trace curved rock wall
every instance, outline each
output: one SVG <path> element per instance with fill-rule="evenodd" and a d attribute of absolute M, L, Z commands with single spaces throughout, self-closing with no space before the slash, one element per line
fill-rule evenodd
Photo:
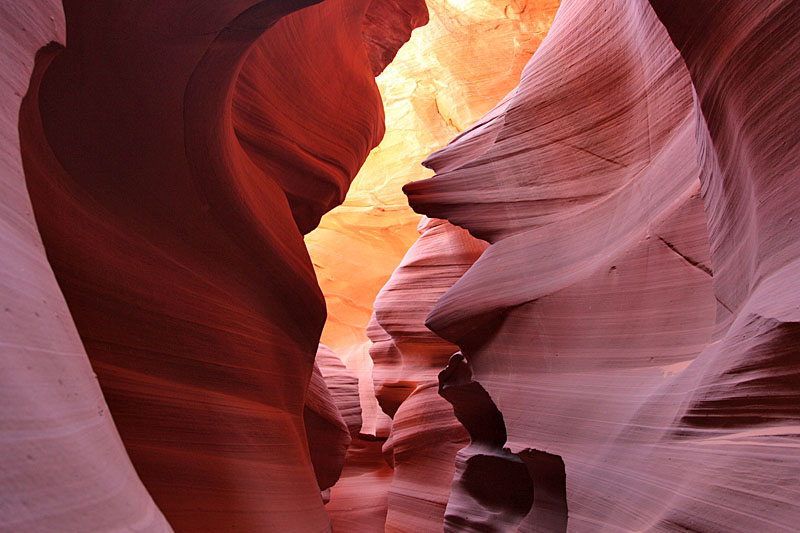
<path fill-rule="evenodd" d="M 453 415 L 452 408 L 437 393 L 437 375 L 457 347 L 439 337 L 424 327 L 424 319 L 439 298 L 474 262 L 486 248 L 486 243 L 470 236 L 467 232 L 444 221 L 424 217 L 419 225 L 420 238 L 410 249 L 388 283 L 380 292 L 374 306 L 374 314 L 367 332 L 372 342 L 370 354 L 374 362 L 373 375 L 376 396 L 383 410 L 393 417 L 390 436 L 383 450 L 395 471 L 388 498 L 387 531 L 406 531 L 410 528 L 422 531 L 441 530 L 447 498 L 454 470 L 455 453 L 467 443 L 467 434 Z"/>
<path fill-rule="evenodd" d="M 0 272 L 0 299 L 2 306 L 0 329 L 0 455 L 3 464 L 0 482 L 0 530 L 24 532 L 55 531 L 102 531 L 123 530 L 172 531 L 142 484 L 126 454 L 67 307 L 47 259 L 36 225 L 27 191 L 20 154 L 19 119 L 20 103 L 29 85 L 36 51 L 51 41 L 64 41 L 65 23 L 60 1 L 37 0 L 26 2 L 3 2 L 0 6 L 0 64 L 3 68 L 0 89 L 0 210 Z"/>
<path fill-rule="evenodd" d="M 235 1 L 185 5 L 109 1 L 96 5 L 67 0 L 64 5 L 68 35 L 66 46 L 54 44 L 39 51 L 19 121 L 22 158 L 37 223 L 52 267 L 136 472 L 171 525 L 181 531 L 259 530 L 304 531 L 328 529 L 329 521 L 319 492 L 336 482 L 351 434 L 320 373 L 311 373 L 326 309 L 302 238 L 328 209 L 341 202 L 353 176 L 384 133 L 383 110 L 363 36 L 370 1 Z M 62 391 L 82 390 L 87 398 L 64 410 L 92 407 L 87 451 L 106 443 L 98 458 L 113 464 L 109 476 L 118 486 L 98 494 L 109 482 L 100 474 L 75 476 L 82 483 L 96 482 L 82 507 L 51 494 L 47 503 L 64 505 L 63 515 L 89 514 L 77 522 L 77 530 L 168 527 L 137 479 L 115 438 L 108 414 L 85 359 L 73 371 L 81 380 Z M 28 510 L 24 493 L 5 514 L 35 529 L 48 523 Z M 17 9 L 18 32 L 45 14 Z M 19 472 L 36 478 L 22 489 L 36 490 L 37 466 L 30 462 Z M 32 40 L 20 49 L 31 53 L 43 43 Z M 403 39 L 394 38 L 385 48 L 394 51 Z M 67 375 L 42 369 L 39 376 Z"/>
<path fill-rule="evenodd" d="M 461 2 L 484 7 L 485 20 L 443 2 L 430 3 L 439 29 L 473 38 L 455 54 L 431 50 L 448 74 L 408 90 L 436 96 L 411 115 L 441 122 L 429 136 L 459 135 L 425 162 L 437 176 L 404 187 L 413 208 L 425 214 L 418 239 L 379 296 L 369 328 L 376 398 L 392 417 L 390 432 L 373 410 L 361 413 L 357 380 L 319 340 L 326 309 L 303 238 L 344 195 L 352 179 L 384 132 L 381 98 L 374 79 L 427 14 L 422 0 L 229 0 L 214 3 L 108 2 L 37 1 L 0 5 L 0 146 L 1 296 L 0 529 L 12 531 L 219 531 L 234 528 L 247 531 L 389 531 L 794 531 L 800 521 L 798 436 L 800 405 L 800 292 L 799 170 L 800 3 L 790 0 L 753 3 L 676 0 L 564 0 L 549 35 L 522 72 L 521 83 L 476 124 L 465 93 L 499 101 L 505 73 L 514 76 L 540 38 L 536 7 L 553 10 L 557 2 Z M 496 75 L 477 84 L 457 83 L 447 64 L 482 73 L 475 47 L 490 40 L 528 32 L 495 55 Z M 407 235 L 380 245 L 395 250 Z M 352 280 L 374 285 L 375 275 Z"/>
<path fill-rule="evenodd" d="M 351 436 L 357 436 L 360 432 L 362 424 L 362 415 L 359 400 L 359 385 L 357 377 L 348 371 L 339 357 L 327 346 L 320 344 L 317 351 L 315 362 L 338 410 Z"/>
<path fill-rule="evenodd" d="M 564 459 L 570 531 L 656 530 L 733 531 L 792 531 L 800 516 L 795 482 L 800 466 L 796 452 L 797 398 L 796 272 L 794 175 L 798 167 L 795 92 L 798 53 L 794 38 L 800 22 L 796 3 L 775 1 L 758 7 L 735 3 L 652 2 L 669 29 L 668 35 L 648 3 L 640 0 L 564 1 L 545 41 L 524 70 L 518 89 L 483 119 L 426 162 L 438 175 L 404 187 L 413 208 L 429 216 L 445 218 L 492 245 L 437 303 L 426 322 L 433 331 L 462 350 L 478 382 L 504 416 L 511 451 L 537 450 Z M 453 532 L 489 508 L 466 505 L 454 490 L 446 513 Z M 542 531 L 535 502 L 518 531 Z M 553 465 L 531 460 L 531 474 Z"/>
<path fill-rule="evenodd" d="M 360 378 L 366 385 L 369 381 L 369 344 L 365 331 L 373 311 L 372 303 L 418 235 L 419 216 L 412 212 L 400 187 L 409 181 L 429 177 L 433 173 L 419 165 L 420 161 L 482 116 L 517 83 L 520 72 L 546 34 L 561 0 L 427 0 L 431 22 L 414 31 L 411 38 L 376 80 L 383 96 L 386 112 L 387 132 L 382 142 L 370 155 L 354 181 L 343 204 L 324 217 L 318 229 L 307 235 L 305 239 L 330 310 L 321 341 L 335 349 L 352 370 L 361 369 Z M 365 427 L 372 432 L 369 411 L 375 408 L 365 389 Z M 393 32 L 402 27 L 393 23 Z M 397 0 L 381 0 L 387 5 Z"/>
<path fill-rule="evenodd" d="M 665 523 L 694 523 L 707 528 L 722 524 L 732 531 L 793 531 L 800 521 L 796 479 L 800 473 L 800 456 L 796 452 L 800 412 L 800 337 L 798 333 L 800 290 L 800 231 L 797 226 L 800 192 L 796 186 L 800 173 L 800 109 L 797 100 L 800 77 L 800 5 L 788 0 L 757 3 L 667 2 L 652 0 L 652 4 L 687 63 L 696 92 L 697 148 L 715 274 L 714 285 L 718 306 L 718 344 L 707 347 L 691 370 L 692 385 L 675 431 L 695 440 L 715 443 L 725 474 L 709 480 L 703 471 L 694 472 L 688 481 L 700 486 L 729 487 L 720 499 L 727 509 L 697 518 L 691 494 L 683 494 Z"/>

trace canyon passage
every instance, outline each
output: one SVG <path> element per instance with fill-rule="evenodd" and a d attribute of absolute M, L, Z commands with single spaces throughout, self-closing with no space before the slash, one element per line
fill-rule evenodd
<path fill-rule="evenodd" d="M 794 0 L 232 0 L 161 1 L 4 0 L 0 5 L 0 180 L 0 381 L 0 532 L 539 532 L 794 532 L 800 530 L 800 21 L 800 3 Z"/>

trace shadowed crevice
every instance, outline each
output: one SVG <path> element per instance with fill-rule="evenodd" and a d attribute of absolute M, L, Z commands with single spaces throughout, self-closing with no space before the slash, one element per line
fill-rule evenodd
<path fill-rule="evenodd" d="M 567 522 L 566 482 L 564 464 L 560 456 L 530 449 L 515 454 L 504 447 L 507 437 L 503 416 L 485 389 L 473 379 L 469 364 L 461 353 L 457 352 L 451 358 L 448 365 L 439 375 L 439 393 L 453 405 L 454 414 L 470 434 L 471 444 L 459 452 L 456 459 L 456 471 L 445 517 L 445 531 L 497 532 L 514 530 L 522 522 L 520 531 L 555 532 L 565 531 Z"/>
<path fill-rule="evenodd" d="M 561 456 L 529 448 L 515 454 L 521 458 L 526 465 L 534 486 L 534 499 L 532 509 L 523 522 L 518 531 L 541 533 L 563 533 L 567 531 L 568 517 L 565 464 Z"/>
<path fill-rule="evenodd" d="M 676 246 L 662 237 L 658 236 L 659 240 L 688 263 L 704 272 L 706 274 L 713 277 L 713 273 L 711 269 L 707 266 L 700 262 L 695 260 L 679 251 Z"/>

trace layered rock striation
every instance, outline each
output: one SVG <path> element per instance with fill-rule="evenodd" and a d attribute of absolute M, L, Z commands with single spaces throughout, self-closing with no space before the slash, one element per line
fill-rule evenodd
<path fill-rule="evenodd" d="M 424 327 L 424 319 L 440 296 L 470 267 L 486 248 L 486 243 L 470 236 L 467 232 L 444 221 L 424 217 L 419 225 L 420 238 L 410 249 L 388 283 L 380 292 L 375 302 L 373 317 L 367 332 L 372 342 L 370 354 L 374 362 L 373 375 L 376 396 L 384 412 L 392 416 L 391 432 L 383 451 L 395 470 L 388 496 L 387 531 L 406 531 L 410 528 L 423 531 L 435 531 L 441 529 L 455 464 L 455 453 L 467 443 L 467 433 L 453 415 L 452 407 L 437 394 L 438 382 L 437 375 L 457 347 L 439 337 Z"/>
<path fill-rule="evenodd" d="M 16 250 L 10 262 L 19 271 L 35 268 L 27 285 L 13 280 L 3 287 L 10 298 L 6 313 L 46 315 L 44 321 L 20 318 L 17 347 L 3 350 L 4 361 L 12 369 L 4 412 L 3 457 L 18 457 L 10 482 L 4 481 L 2 524 L 18 531 L 52 529 L 56 523 L 71 530 L 320 531 L 330 527 L 320 492 L 337 480 L 352 432 L 357 432 L 357 408 L 349 404 L 340 411 L 314 362 L 326 308 L 301 235 L 311 230 L 329 208 L 341 203 L 351 180 L 384 131 L 382 102 L 373 75 L 376 58 L 371 58 L 363 34 L 371 31 L 367 12 L 392 13 L 407 3 L 330 0 L 324 2 L 229 1 L 182 5 L 108 1 L 99 6 L 65 0 L 66 44 L 54 44 L 39 49 L 31 75 L 32 54 L 49 40 L 64 42 L 63 15 L 49 2 L 1 9 L 11 16 L 2 28 L 20 72 L 11 71 L 17 97 L 31 78 L 19 117 L 18 145 L 14 109 L 5 120 L 6 162 L 13 172 L 3 176 L 17 193 L 7 201 L 4 220 L 18 228 L 9 241 Z M 27 186 L 48 259 L 38 243 L 18 161 L 20 148 Z M 422 2 L 407 2 L 415 8 L 396 15 L 411 27 L 424 21 Z M 382 42 L 385 57 L 402 44 L 402 36 Z M 108 407 L 92 375 L 95 372 Z"/>
<path fill-rule="evenodd" d="M 352 371 L 360 371 L 364 397 L 365 427 L 371 432 L 368 412 L 374 408 L 374 398 L 368 396 L 370 385 L 369 341 L 365 332 L 373 310 L 373 301 L 418 235 L 419 216 L 410 209 L 401 188 L 407 182 L 432 176 L 432 172 L 417 163 L 486 113 L 516 85 L 520 72 L 546 34 L 561 0 L 427 0 L 431 22 L 416 30 L 394 59 L 376 79 L 384 101 L 388 131 L 380 145 L 372 151 L 354 181 L 343 204 L 324 216 L 318 228 L 305 237 L 329 311 L 321 341 L 336 350 Z M 403 27 L 391 21 L 393 32 Z"/>
<path fill-rule="evenodd" d="M 0 464 L 0 531 L 104 531 L 123 530 L 172 531 L 140 480 L 124 448 L 44 250 L 31 207 L 20 154 L 19 117 L 21 101 L 29 86 L 36 51 L 52 41 L 65 41 L 64 11 L 57 0 L 0 3 L 0 64 L 2 68 L 0 88 L 0 205 L 0 303 Z"/>
<path fill-rule="evenodd" d="M 558 1 L 533 1 L 430 1 L 436 47 L 399 60 L 432 77 L 404 84 L 388 63 L 428 13 L 423 0 L 233 0 L 189 3 L 39 1 L 0 4 L 0 168 L 1 276 L 0 366 L 0 529 L 12 531 L 379 531 L 732 531 L 795 531 L 799 522 L 800 432 L 800 218 L 799 4 L 793 0 L 767 0 L 759 3 L 674 0 L 563 0 L 549 34 L 522 71 L 519 86 L 502 98 L 541 38 Z M 415 150 L 458 135 L 424 162 L 437 176 L 403 188 L 421 219 L 418 238 L 378 296 L 368 329 L 371 361 L 358 359 L 369 296 L 386 273 L 342 276 L 350 260 L 312 264 L 303 237 L 343 200 L 351 181 L 384 134 L 384 112 L 374 75 L 381 73 L 415 109 L 394 108 L 404 125 L 369 167 L 381 171 L 331 231 L 351 231 L 369 195 L 384 202 L 367 215 L 395 217 L 392 229 L 364 229 L 364 242 L 378 242 L 392 264 L 411 233 L 412 215 L 384 193 L 414 151 L 401 149 L 416 124 L 437 124 L 416 137 Z M 334 296 L 362 281 L 367 288 L 336 305 L 336 342 L 351 339 L 342 360 L 319 341 L 327 312 L 314 267 Z M 488 100 L 500 102 L 472 126 L 477 110 Z M 487 56 L 473 52 L 482 43 L 499 48 Z"/>
<path fill-rule="evenodd" d="M 311 378 L 309 383 L 304 406 L 303 419 L 311 460 L 319 487 L 325 500 L 330 488 L 338 481 L 343 467 L 346 453 L 354 435 L 358 435 L 361 427 L 361 412 L 359 403 L 357 378 L 345 370 L 344 365 L 328 347 L 319 345 Z"/>
<path fill-rule="evenodd" d="M 474 401 L 484 389 L 504 420 L 507 438 L 494 444 L 527 459 L 533 483 L 544 495 L 521 520 L 505 513 L 506 530 L 551 531 L 569 527 L 570 531 L 669 530 L 721 531 L 792 531 L 800 516 L 794 481 L 800 467 L 796 447 L 798 337 L 794 334 L 796 250 L 794 176 L 798 167 L 795 92 L 798 51 L 792 37 L 800 23 L 797 4 L 776 1 L 757 8 L 731 3 L 683 3 L 610 0 L 592 4 L 579 0 L 565 0 L 545 41 L 524 70 L 519 87 L 483 119 L 425 162 L 437 176 L 405 186 L 411 206 L 428 216 L 446 219 L 492 244 L 437 303 L 425 322 L 434 333 L 460 349 L 472 373 Z M 493 486 L 491 475 L 470 477 L 461 469 L 447 505 L 446 531 L 491 531 L 499 508 L 491 500 L 474 497 Z"/>

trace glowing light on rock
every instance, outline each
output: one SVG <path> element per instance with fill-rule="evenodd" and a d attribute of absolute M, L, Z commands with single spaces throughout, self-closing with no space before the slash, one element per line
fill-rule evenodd
<path fill-rule="evenodd" d="M 346 361 L 349 368 L 359 370 L 363 394 L 371 389 L 371 362 L 367 353 L 368 343 L 365 332 L 375 297 L 418 235 L 416 228 L 420 216 L 411 211 L 401 190 L 402 184 L 432 176 L 432 172 L 422 167 L 420 162 L 486 113 L 517 84 L 521 70 L 546 35 L 559 4 L 559 0 L 429 0 L 430 23 L 414 31 L 412 37 L 377 80 L 384 100 L 387 132 L 382 142 L 370 155 L 354 182 L 343 205 L 326 215 L 317 229 L 305 237 L 328 307 L 328 320 L 321 339 Z M 364 405 L 365 431 L 370 431 L 370 410 L 374 413 L 377 406 Z"/>

